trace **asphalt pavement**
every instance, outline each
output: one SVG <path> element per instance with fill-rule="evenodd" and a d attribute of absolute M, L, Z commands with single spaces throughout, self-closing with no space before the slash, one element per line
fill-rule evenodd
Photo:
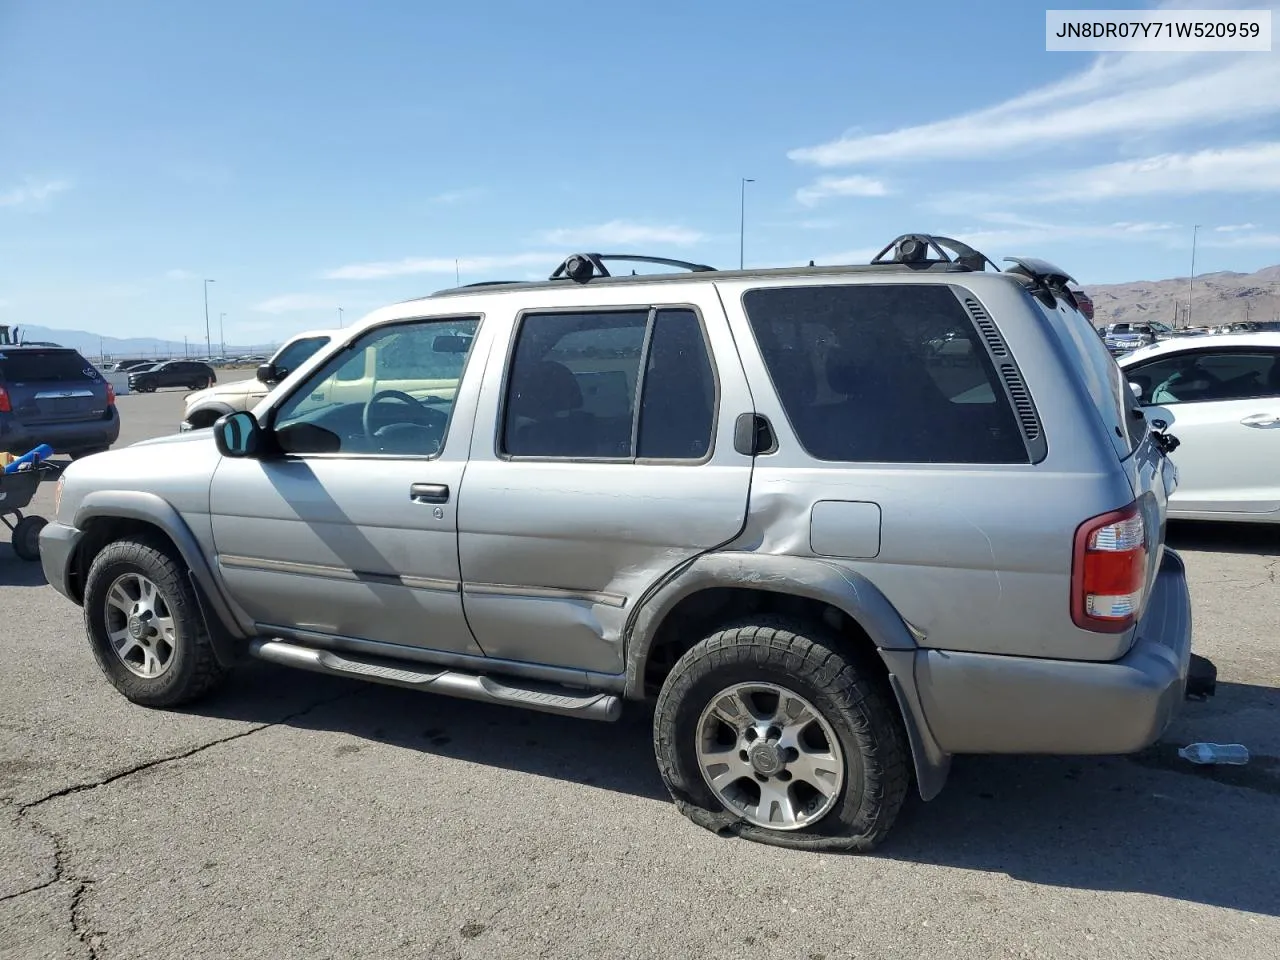
<path fill-rule="evenodd" d="M 1073 958 L 1077 957 L 1274 958 L 1280 938 L 1280 529 L 1174 525 L 1169 540 L 1186 558 L 1196 609 L 1196 647 L 1219 665 L 1219 695 L 1206 703 L 1190 703 L 1159 745 L 1132 758 L 957 758 L 946 791 L 932 803 L 911 802 L 890 839 L 874 856 L 828 856 L 785 851 L 714 836 L 681 818 L 666 798 L 651 754 L 648 715 L 634 710 L 618 724 L 595 723 L 333 679 L 256 664 L 241 670 L 217 696 L 191 709 L 164 713 L 130 705 L 103 680 L 84 640 L 80 610 L 47 587 L 38 566 L 18 560 L 0 536 L 0 958 L 588 958 Z M 122 444 L 176 430 L 183 391 L 121 397 Z M 1246 767 L 1200 769 L 1176 757 L 1177 746 L 1195 740 L 1245 743 L 1254 754 Z M 47 514 L 52 491 L 45 489 L 34 506 Z"/>

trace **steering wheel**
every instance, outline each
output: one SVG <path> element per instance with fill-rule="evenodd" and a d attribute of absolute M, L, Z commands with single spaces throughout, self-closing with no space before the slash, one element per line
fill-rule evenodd
<path fill-rule="evenodd" d="M 438 444 L 448 419 L 446 412 L 427 406 L 413 396 L 398 390 L 389 389 L 376 392 L 366 404 L 362 416 L 362 424 L 366 437 L 372 446 L 382 450 L 381 440 L 396 434 L 425 433 Z M 377 428 L 371 414 L 377 404 L 391 398 L 415 408 L 411 420 L 393 421 Z"/>

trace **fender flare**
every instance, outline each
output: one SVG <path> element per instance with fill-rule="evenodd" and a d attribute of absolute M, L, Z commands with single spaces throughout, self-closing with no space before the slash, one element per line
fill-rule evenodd
<path fill-rule="evenodd" d="M 919 648 L 915 634 L 884 594 L 865 576 L 824 559 L 727 551 L 700 555 L 655 588 L 636 605 L 625 630 L 626 672 L 625 697 L 642 697 L 645 666 L 660 625 L 681 600 L 703 590 L 725 587 L 768 591 L 822 601 L 844 612 L 863 628 L 876 647 L 888 671 L 890 685 L 898 703 L 911 748 L 919 792 L 925 801 L 936 797 L 947 780 L 951 759 L 938 745 L 929 728 L 915 680 L 915 664 Z"/>
<path fill-rule="evenodd" d="M 201 612 L 204 616 L 216 658 L 225 666 L 229 666 L 239 658 L 241 643 L 251 635 L 234 611 L 194 534 L 178 512 L 171 504 L 156 494 L 142 491 L 111 490 L 91 492 L 78 504 L 73 521 L 74 528 L 82 531 L 97 518 L 116 518 L 136 520 L 152 525 L 166 535 L 176 548 L 187 567 Z"/>
<path fill-rule="evenodd" d="M 192 416 L 207 411 L 216 412 L 215 420 L 225 415 L 236 412 L 235 408 L 220 400 L 210 400 L 197 403 L 184 414 L 184 421 L 190 422 Z"/>

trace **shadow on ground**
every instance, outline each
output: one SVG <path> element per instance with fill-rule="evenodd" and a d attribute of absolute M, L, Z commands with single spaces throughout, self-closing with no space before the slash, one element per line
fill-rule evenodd
<path fill-rule="evenodd" d="M 1222 683 L 1214 700 L 1190 704 L 1165 741 L 1134 757 L 1090 758 L 959 757 L 943 795 L 926 805 L 913 795 L 891 837 L 876 854 L 882 859 L 1000 873 L 1031 883 L 1084 890 L 1138 892 L 1280 917 L 1280 860 L 1275 855 L 1275 832 L 1280 812 L 1280 758 L 1255 755 L 1248 767 L 1198 768 L 1177 757 L 1177 745 L 1193 739 L 1197 722 L 1242 711 L 1280 708 L 1280 692 L 1274 688 Z M 634 708 L 617 724 L 578 720 L 296 672 L 254 663 L 221 693 L 191 713 L 265 723 L 279 717 L 279 684 L 311 686 L 316 701 L 346 693 L 342 700 L 285 722 L 302 729 L 337 732 L 386 745 L 668 802 L 651 753 L 651 711 Z"/>
<path fill-rule="evenodd" d="M 21 559 L 14 552 L 9 542 L 0 542 L 0 586 L 16 586 L 33 587 L 44 586 L 47 582 L 40 563 Z"/>
<path fill-rule="evenodd" d="M 1218 553 L 1249 554 L 1263 556 L 1280 556 L 1280 524 L 1193 521 L 1183 520 L 1170 520 L 1167 528 L 1166 544 L 1174 549 Z"/>

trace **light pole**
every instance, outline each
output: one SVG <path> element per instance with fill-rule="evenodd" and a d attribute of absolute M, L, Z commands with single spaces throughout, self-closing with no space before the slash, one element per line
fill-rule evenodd
<path fill-rule="evenodd" d="M 343 308 L 339 306 L 337 309 L 339 318 L 339 327 L 342 328 L 343 326 Z"/>
<path fill-rule="evenodd" d="M 1194 289 L 1196 246 L 1198 231 L 1200 225 L 1196 224 L 1193 229 L 1193 244 L 1191 258 L 1191 274 L 1189 284 L 1188 306 L 1187 313 L 1187 326 L 1191 326 L 1192 310 L 1192 300 Z"/>
<path fill-rule="evenodd" d="M 740 186 L 740 271 L 744 266 L 744 248 L 745 226 L 745 188 L 746 184 L 756 182 L 752 178 L 742 178 Z"/>
<path fill-rule="evenodd" d="M 204 302 L 205 314 L 206 336 L 206 354 L 211 355 L 211 349 L 208 304 L 208 284 L 217 281 L 210 279 L 203 280 L 204 288 Z"/>
<path fill-rule="evenodd" d="M 219 324 L 220 334 L 220 358 L 225 359 L 226 354 L 225 345 L 224 322 L 226 313 L 224 312 L 220 314 Z"/>

